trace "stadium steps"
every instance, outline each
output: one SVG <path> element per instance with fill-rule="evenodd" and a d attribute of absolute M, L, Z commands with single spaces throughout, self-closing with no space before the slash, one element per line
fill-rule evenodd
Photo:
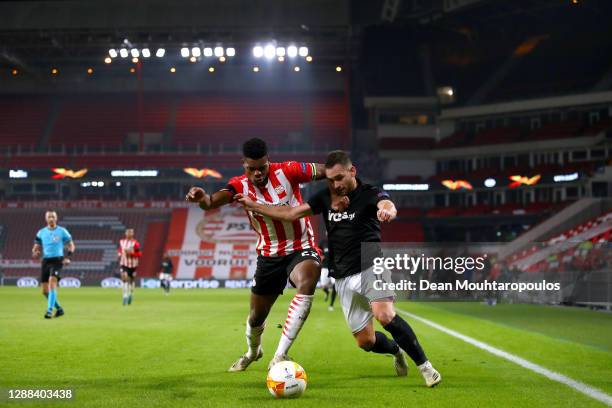
<path fill-rule="evenodd" d="M 541 242 L 555 235 L 560 234 L 576 225 L 598 216 L 612 209 L 612 200 L 608 199 L 588 198 L 583 198 L 568 206 L 559 212 L 523 234 L 513 241 L 500 248 L 499 259 L 505 259 L 511 255 L 518 253 L 528 248 L 532 247 L 534 243 Z"/>

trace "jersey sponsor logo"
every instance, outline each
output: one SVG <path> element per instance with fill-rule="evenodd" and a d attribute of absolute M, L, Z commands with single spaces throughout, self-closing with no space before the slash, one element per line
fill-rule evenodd
<path fill-rule="evenodd" d="M 283 185 L 282 184 L 278 184 L 274 189 L 276 193 L 280 195 L 286 191 Z"/>
<path fill-rule="evenodd" d="M 77 278 L 72 277 L 68 277 L 61 280 L 60 279 L 59 286 L 62 287 L 68 287 L 77 288 L 81 287 L 81 281 Z"/>
<path fill-rule="evenodd" d="M 37 287 L 39 283 L 38 280 L 32 277 L 21 277 L 17 282 L 17 287 Z"/>
<path fill-rule="evenodd" d="M 345 220 L 347 220 L 352 221 L 355 217 L 355 212 L 351 213 L 346 212 L 338 213 L 334 213 L 330 211 L 328 213 L 328 221 L 333 222 L 339 222 Z"/>
<path fill-rule="evenodd" d="M 101 287 L 104 288 L 119 288 L 122 286 L 122 282 L 120 279 L 113 277 L 109 277 L 104 279 L 101 281 Z"/>

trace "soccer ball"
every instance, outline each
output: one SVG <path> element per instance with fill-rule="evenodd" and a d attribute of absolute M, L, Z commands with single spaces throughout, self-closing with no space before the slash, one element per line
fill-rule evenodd
<path fill-rule="evenodd" d="M 305 370 L 298 364 L 292 361 L 282 361 L 275 364 L 269 371 L 267 377 L 266 384 L 271 394 L 278 398 L 297 398 L 303 394 L 307 385 L 307 376 Z"/>

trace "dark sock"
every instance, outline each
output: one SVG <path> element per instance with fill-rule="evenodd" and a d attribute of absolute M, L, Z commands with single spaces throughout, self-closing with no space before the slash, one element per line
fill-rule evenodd
<path fill-rule="evenodd" d="M 332 289 L 331 298 L 330 306 L 333 306 L 336 298 L 337 293 L 335 289 L 335 287 Z"/>
<path fill-rule="evenodd" d="M 396 315 L 391 322 L 384 327 L 392 336 L 397 343 L 409 356 L 415 363 L 416 365 L 420 365 L 427 361 L 425 354 L 419 343 L 415 334 L 409 324 L 398 315 Z"/>
<path fill-rule="evenodd" d="M 386 335 L 381 332 L 376 331 L 375 336 L 376 340 L 374 346 L 368 351 L 381 354 L 396 354 L 399 352 L 399 348 L 398 344 L 394 341 L 386 337 Z"/>

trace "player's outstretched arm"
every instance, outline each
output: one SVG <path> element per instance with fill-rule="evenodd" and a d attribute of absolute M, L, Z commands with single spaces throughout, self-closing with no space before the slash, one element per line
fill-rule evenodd
<path fill-rule="evenodd" d="M 389 222 L 393 220 L 397 217 L 397 210 L 393 202 L 389 200 L 382 200 L 377 203 L 378 210 L 377 213 L 377 217 L 380 222 Z"/>
<path fill-rule="evenodd" d="M 199 204 L 200 208 L 206 211 L 207 210 L 218 208 L 231 202 L 232 198 L 232 192 L 225 190 L 221 190 L 216 192 L 211 195 L 207 194 L 202 188 L 198 187 L 192 187 L 187 194 L 185 200 L 191 202 Z"/>
<path fill-rule="evenodd" d="M 284 206 L 270 206 L 258 203 L 241 194 L 235 194 L 234 199 L 242 205 L 247 210 L 252 211 L 271 218 L 282 221 L 293 221 L 313 214 L 311 208 L 308 204 L 302 204 L 296 207 Z"/>
<path fill-rule="evenodd" d="M 325 165 L 320 163 L 314 163 L 315 168 L 316 172 L 314 180 L 322 180 L 326 179 L 325 172 Z"/>

